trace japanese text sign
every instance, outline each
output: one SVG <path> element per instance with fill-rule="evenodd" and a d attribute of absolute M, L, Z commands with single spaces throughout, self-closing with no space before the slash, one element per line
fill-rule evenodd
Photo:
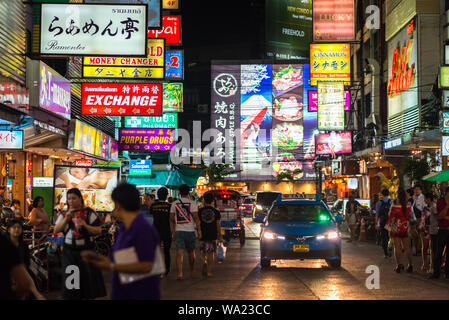
<path fill-rule="evenodd" d="M 162 30 L 148 30 L 148 38 L 166 38 L 166 44 L 177 45 L 182 45 L 181 34 L 181 16 L 163 16 L 163 26 Z"/>
<path fill-rule="evenodd" d="M 161 117 L 125 117 L 125 122 L 124 127 L 127 128 L 172 128 L 177 129 L 177 121 L 178 117 L 177 113 L 166 113 Z"/>
<path fill-rule="evenodd" d="M 84 57 L 83 62 L 83 77 L 94 78 L 113 78 L 132 79 L 136 78 L 153 79 L 164 79 L 165 51 L 164 39 L 148 39 L 148 54 L 146 58 L 130 57 Z"/>
<path fill-rule="evenodd" d="M 28 113 L 29 109 L 29 90 L 13 82 L 9 81 L 7 82 L 0 82 L 0 103 L 19 109 L 23 112 Z"/>
<path fill-rule="evenodd" d="M 132 151 L 169 151 L 173 149 L 175 141 L 175 129 L 129 129 L 121 128 L 119 132 L 119 150 L 121 151 L 125 150 Z"/>
<path fill-rule="evenodd" d="M 326 42 L 335 41 L 355 41 L 355 36 L 354 15 L 355 11 L 354 4 L 354 0 L 313 0 L 313 41 L 322 41 Z"/>
<path fill-rule="evenodd" d="M 23 131 L 13 131 L 5 130 L 7 131 L 2 130 L 1 132 L 0 130 L 0 149 L 23 149 L 24 143 L 23 144 L 24 138 Z"/>
<path fill-rule="evenodd" d="M 123 5 L 119 4 L 111 5 L 81 4 L 42 4 L 41 8 L 40 49 L 41 54 L 60 55 L 103 55 L 145 56 L 147 51 L 147 5 Z"/>
<path fill-rule="evenodd" d="M 308 91 L 308 111 L 311 112 L 316 112 L 318 107 L 317 106 L 317 102 L 318 96 L 317 91 Z M 350 111 L 350 105 L 351 107 L 350 100 L 350 91 L 345 90 L 344 92 L 345 94 L 345 99 L 344 110 L 346 111 Z"/>
<path fill-rule="evenodd" d="M 331 154 L 333 155 L 337 154 L 352 153 L 352 143 L 351 132 L 330 132 L 332 133 L 318 134 L 316 137 L 316 155 L 327 155 Z"/>
<path fill-rule="evenodd" d="M 311 86 L 316 86 L 317 81 L 343 81 L 349 85 L 350 83 L 350 47 L 349 43 L 341 44 L 334 43 L 336 44 L 310 44 L 310 74 Z"/>
<path fill-rule="evenodd" d="M 40 107 L 55 113 L 69 120 L 71 116 L 71 85 L 70 81 L 61 76 L 61 75 L 42 62 L 39 62 L 40 78 L 39 103 Z"/>
<path fill-rule="evenodd" d="M 170 51 L 166 51 L 165 72 L 165 78 L 168 79 L 182 80 L 183 78 L 183 51 L 181 50 L 168 50 Z"/>
<path fill-rule="evenodd" d="M 82 83 L 82 115 L 97 115 L 120 116 L 130 115 L 139 116 L 162 116 L 162 84 L 150 84 L 136 83 L 132 84 L 120 83 Z"/>
<path fill-rule="evenodd" d="M 324 82 L 318 81 L 318 106 L 317 110 L 318 126 L 318 130 L 344 130 L 344 87 L 343 82 Z"/>

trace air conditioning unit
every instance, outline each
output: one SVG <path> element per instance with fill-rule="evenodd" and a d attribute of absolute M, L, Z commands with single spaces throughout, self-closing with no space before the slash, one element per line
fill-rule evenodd
<path fill-rule="evenodd" d="M 207 104 L 198 104 L 198 112 L 201 113 L 208 113 L 209 109 L 209 105 Z"/>

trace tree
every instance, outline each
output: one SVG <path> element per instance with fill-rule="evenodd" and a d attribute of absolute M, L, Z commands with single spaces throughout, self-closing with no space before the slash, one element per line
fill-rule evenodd
<path fill-rule="evenodd" d="M 303 171 L 302 169 L 298 169 L 292 170 L 294 171 L 287 169 L 284 170 L 278 174 L 276 184 L 278 184 L 285 181 L 291 182 L 293 184 L 295 181 L 295 176 L 304 172 Z"/>
<path fill-rule="evenodd" d="M 421 184 L 423 188 L 423 192 L 428 192 L 432 191 L 432 181 L 425 181 L 421 180 L 424 176 L 430 173 L 431 167 L 435 165 L 435 157 L 432 158 L 429 152 L 424 151 L 421 157 L 409 157 L 403 162 L 401 170 L 404 174 L 409 177 L 410 181 L 413 185 L 417 183 Z M 429 164 L 428 158 L 432 159 Z"/>
<path fill-rule="evenodd" d="M 233 170 L 231 165 L 229 164 L 214 164 L 216 163 L 209 165 L 206 169 L 206 176 L 207 174 L 209 180 L 209 184 L 212 184 L 216 182 L 220 182 L 224 180 L 227 177 L 235 173 L 237 173 L 241 171 L 242 170 Z"/>

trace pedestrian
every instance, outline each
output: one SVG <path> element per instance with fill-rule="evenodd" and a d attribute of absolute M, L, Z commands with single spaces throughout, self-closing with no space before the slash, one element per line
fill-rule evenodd
<path fill-rule="evenodd" d="M 25 266 L 20 258 L 18 251 L 8 239 L 0 233 L 0 250 L 1 254 L 0 265 L 0 300 L 9 300 L 24 299 L 30 291 L 32 286 L 32 280 L 27 271 Z"/>
<path fill-rule="evenodd" d="M 349 195 L 349 200 L 346 206 L 346 210 L 345 219 L 350 230 L 350 238 L 349 242 L 352 242 L 356 240 L 356 232 L 359 220 L 360 220 L 360 210 L 361 206 L 359 202 L 355 200 L 355 198 L 354 194 Z"/>
<path fill-rule="evenodd" d="M 162 186 L 157 192 L 158 199 L 152 204 L 150 208 L 150 212 L 154 219 L 154 226 L 158 232 L 161 242 L 161 246 L 164 251 L 165 265 L 166 269 L 165 276 L 167 276 L 170 270 L 171 259 L 170 258 L 170 251 L 172 239 L 171 240 L 170 221 L 170 213 L 171 205 L 166 201 L 168 193 L 168 189 Z"/>
<path fill-rule="evenodd" d="M 17 219 L 14 219 L 8 223 L 7 228 L 7 237 L 17 250 L 18 254 L 26 269 L 32 279 L 30 268 L 30 251 L 27 245 L 23 239 L 23 225 L 21 221 Z M 30 286 L 30 293 L 33 294 L 35 299 L 40 300 L 46 300 L 45 298 L 37 289 L 33 280 Z"/>
<path fill-rule="evenodd" d="M 212 277 L 212 267 L 214 263 L 214 257 L 217 247 L 217 240 L 223 242 L 221 231 L 221 218 L 220 211 L 214 208 L 214 196 L 211 192 L 204 195 L 204 207 L 200 209 L 198 214 L 200 220 L 202 237 L 200 243 L 200 251 L 202 254 L 203 268 L 202 272 L 203 276 Z"/>
<path fill-rule="evenodd" d="M 82 195 L 78 188 L 72 188 L 67 191 L 67 211 L 63 212 L 58 216 L 54 230 L 54 233 L 64 232 L 64 236 L 63 247 L 61 259 L 62 269 L 62 292 L 61 296 L 63 300 L 74 300 L 93 299 L 106 296 L 106 291 L 102 275 L 99 269 L 90 264 L 84 262 L 81 256 L 81 251 L 93 249 L 92 235 L 102 235 L 101 222 L 96 212 L 89 207 L 85 207 Z M 73 271 L 73 266 L 78 268 L 80 280 L 79 281 L 79 289 L 66 286 L 66 281 Z"/>
<path fill-rule="evenodd" d="M 389 235 L 388 231 L 385 227 L 389 217 L 390 213 L 390 209 L 393 201 L 389 197 L 389 189 L 383 189 L 381 193 L 383 197 L 382 200 L 377 202 L 376 209 L 376 228 L 380 233 L 381 245 L 384 252 L 384 257 L 387 258 L 389 257 L 388 247 Z"/>
<path fill-rule="evenodd" d="M 11 209 L 14 211 L 15 215 L 16 218 L 20 218 L 24 216 L 21 215 L 20 208 L 20 201 L 16 199 L 13 199 L 11 205 Z"/>
<path fill-rule="evenodd" d="M 413 211 L 417 220 L 420 221 L 422 213 L 426 204 L 425 203 L 424 195 L 422 193 L 422 188 L 420 184 L 416 184 L 413 189 Z M 418 226 L 414 224 L 411 224 L 412 240 L 413 245 L 414 249 L 414 255 L 419 256 L 421 252 L 422 243 L 421 242 L 421 233 L 418 229 Z"/>
<path fill-rule="evenodd" d="M 393 239 L 394 247 L 394 251 L 396 262 L 396 266 L 394 270 L 398 273 L 405 269 L 401 262 L 402 249 L 403 249 L 408 260 L 408 265 L 406 270 L 409 274 L 413 271 L 412 260 L 412 256 L 410 248 L 410 242 L 408 230 L 409 228 L 409 221 L 414 218 L 412 206 L 409 205 L 406 193 L 402 188 L 398 192 L 398 197 L 394 203 L 392 204 L 388 220 L 386 224 L 388 229 L 390 230 L 390 234 Z"/>
<path fill-rule="evenodd" d="M 430 278 L 436 279 L 439 278 L 443 259 L 444 252 L 446 246 L 445 267 L 445 278 L 449 278 L 449 255 L 447 252 L 447 248 L 449 245 L 449 186 L 445 192 L 444 198 L 438 201 L 437 206 L 438 232 L 437 236 L 438 242 L 437 249 L 435 257 L 434 264 L 433 273 Z"/>
<path fill-rule="evenodd" d="M 379 194 L 375 193 L 371 202 L 371 211 L 374 216 L 375 217 L 377 222 L 377 211 L 376 208 L 377 208 L 377 204 L 379 201 Z M 377 223 L 376 224 L 376 245 L 381 245 L 381 232 L 380 228 L 377 228 Z"/>
<path fill-rule="evenodd" d="M 33 208 L 31 212 L 30 213 L 30 221 L 31 223 L 34 227 L 34 231 L 36 231 L 46 233 L 49 231 L 50 224 L 47 213 L 43 207 L 44 207 L 44 201 L 43 197 L 39 196 L 33 200 Z"/>
<path fill-rule="evenodd" d="M 430 268 L 426 271 L 429 273 L 433 273 L 434 266 L 435 260 L 435 256 L 437 252 L 438 238 L 438 222 L 437 215 L 438 217 L 437 205 L 435 202 L 436 197 L 431 193 L 425 194 L 425 199 L 427 206 L 427 210 L 428 216 L 425 223 L 426 227 L 426 230 L 428 230 L 428 236 L 430 243 L 429 242 L 430 252 Z M 424 256 L 424 249 L 423 251 L 423 258 Z"/>
<path fill-rule="evenodd" d="M 160 275 L 155 272 L 157 266 L 161 263 L 163 264 L 159 246 L 160 240 L 156 229 L 148 221 L 140 210 L 139 193 L 136 187 L 130 184 L 122 183 L 117 186 L 112 192 L 111 197 L 115 204 L 115 208 L 112 214 L 120 221 L 119 229 L 113 249 L 110 257 L 98 255 L 91 251 L 82 252 L 85 260 L 90 262 L 99 268 L 112 271 L 111 294 L 111 300 L 160 300 Z"/>
<path fill-rule="evenodd" d="M 184 251 L 188 252 L 190 271 L 190 278 L 193 278 L 195 259 L 195 226 L 197 233 L 197 238 L 200 239 L 202 237 L 197 205 L 189 197 L 189 191 L 190 189 L 185 183 L 179 187 L 180 198 L 174 201 L 171 207 L 170 214 L 170 218 L 172 237 L 176 242 L 176 250 L 177 279 L 181 280 L 183 276 L 182 266 L 183 262 Z"/>

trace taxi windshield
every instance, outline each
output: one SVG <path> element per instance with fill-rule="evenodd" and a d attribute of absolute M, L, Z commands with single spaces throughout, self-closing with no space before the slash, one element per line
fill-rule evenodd
<path fill-rule="evenodd" d="M 331 220 L 330 216 L 326 209 L 321 205 L 299 204 L 293 205 L 280 205 L 274 206 L 268 218 L 269 221 L 274 222 L 327 222 Z"/>

